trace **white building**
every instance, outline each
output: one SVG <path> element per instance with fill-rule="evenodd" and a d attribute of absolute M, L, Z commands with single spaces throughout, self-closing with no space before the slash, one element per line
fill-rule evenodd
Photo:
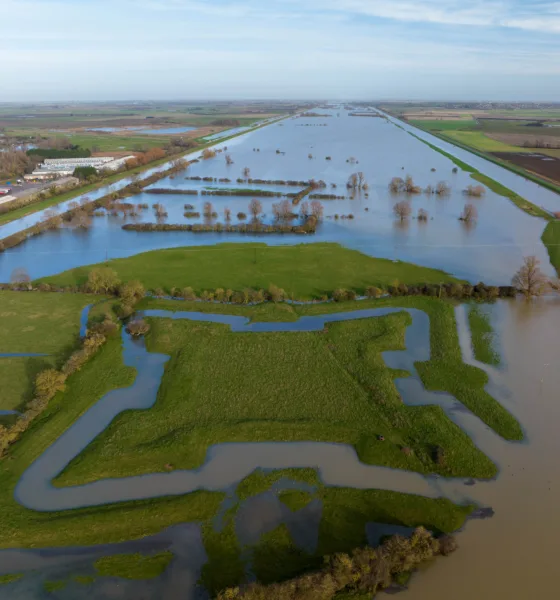
<path fill-rule="evenodd" d="M 124 165 L 127 160 L 135 157 L 131 155 L 122 158 L 106 157 L 73 158 L 55 159 L 46 159 L 32 174 L 24 176 L 26 180 L 42 180 L 58 178 L 72 175 L 75 169 L 79 167 L 92 167 L 98 171 L 115 171 Z"/>

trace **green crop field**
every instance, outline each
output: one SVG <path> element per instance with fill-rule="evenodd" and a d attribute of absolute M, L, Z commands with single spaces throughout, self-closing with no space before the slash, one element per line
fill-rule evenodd
<path fill-rule="evenodd" d="M 124 281 L 139 280 L 149 289 L 161 288 L 168 291 L 173 287 L 182 288 L 190 285 L 196 291 L 219 288 L 239 290 L 249 287 L 266 289 L 271 283 L 300 299 L 317 298 L 338 288 L 347 288 L 363 292 L 367 286 L 387 287 L 397 281 L 409 284 L 442 283 L 458 281 L 442 271 L 417 266 L 413 264 L 369 257 L 359 252 L 331 243 L 302 244 L 294 246 L 271 246 L 253 244 L 221 244 L 213 246 L 190 247 L 152 251 L 128 258 L 111 260 L 108 264 Z M 46 278 L 42 281 L 64 286 L 84 284 L 93 266 L 79 268 Z"/>
<path fill-rule="evenodd" d="M 484 152 L 534 152 L 534 149 L 520 147 L 503 143 L 488 137 L 484 133 L 476 131 L 446 131 L 445 133 L 446 137 L 456 140 L 462 143 Z"/>

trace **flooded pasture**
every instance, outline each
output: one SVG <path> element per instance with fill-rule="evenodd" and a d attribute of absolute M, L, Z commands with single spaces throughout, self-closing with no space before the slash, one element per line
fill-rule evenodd
<path fill-rule="evenodd" d="M 397 259 L 442 269 L 473 282 L 483 280 L 489 284 L 508 284 L 524 255 L 535 254 L 540 258 L 547 273 L 553 274 L 547 251 L 540 239 L 546 223 L 523 212 L 507 199 L 488 190 L 483 198 L 467 198 L 462 191 L 474 182 L 466 172 L 453 173 L 454 163 L 385 118 L 351 117 L 344 111 L 330 110 L 327 117 L 289 118 L 217 145 L 228 148 L 234 163 L 226 166 L 223 152 L 214 158 L 191 165 L 188 171 L 161 180 L 153 187 L 200 191 L 207 187 L 252 187 L 236 181 L 248 167 L 252 178 L 266 180 L 324 180 L 328 188 L 316 192 L 344 196 L 344 200 L 322 200 L 325 218 L 314 235 L 281 234 L 263 235 L 231 233 L 151 232 L 124 231 L 121 226 L 132 221 L 132 217 L 110 216 L 95 217 L 88 231 L 61 230 L 46 232 L 0 255 L 0 280 L 8 280 L 14 267 L 26 266 L 33 278 L 49 275 L 74 267 L 160 248 L 204 245 L 228 242 L 262 241 L 272 245 L 322 241 L 335 242 L 373 256 Z M 212 222 L 224 222 L 224 208 L 229 208 L 236 224 L 238 211 L 247 213 L 251 196 L 193 196 L 173 194 L 152 194 L 145 192 L 126 200 L 130 203 L 150 205 L 133 221 L 156 222 L 152 205 L 160 202 L 168 213 L 165 223 L 196 223 L 205 220 L 184 218 L 184 204 L 191 204 L 201 215 L 204 202 L 209 201 L 218 215 Z M 419 194 L 408 196 L 391 194 L 387 186 L 393 176 L 405 177 L 408 173 L 421 188 L 446 180 L 451 187 L 451 194 L 444 196 Z M 411 202 L 413 218 L 421 207 L 429 212 L 427 223 L 411 218 L 401 222 L 393 215 L 393 205 L 400 200 Z M 1 238 L 29 226 L 42 216 L 38 213 L 0 227 Z M 370 187 L 367 191 L 353 191 L 346 188 L 348 177 L 359 170 L 363 172 Z M 477 222 L 467 225 L 459 219 L 466 202 L 475 203 L 478 214 Z M 279 198 L 262 197 L 264 223 L 273 221 L 272 206 Z M 229 179 L 234 183 L 198 182 L 185 179 L 193 176 Z M 282 186 L 253 185 L 252 188 L 287 193 L 298 191 Z M 539 197 L 526 196 L 537 204 L 551 193 L 546 189 Z M 489 175 L 505 170 L 488 162 Z M 513 182 L 527 192 L 524 179 L 506 172 L 520 180 Z M 110 190 L 104 189 L 87 195 L 93 200 Z M 335 215 L 350 215 L 354 219 L 334 219 Z"/>

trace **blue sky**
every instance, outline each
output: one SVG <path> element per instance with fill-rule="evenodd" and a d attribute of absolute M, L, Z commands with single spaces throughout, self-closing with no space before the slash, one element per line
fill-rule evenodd
<path fill-rule="evenodd" d="M 258 98 L 544 100 L 560 100 L 560 1 L 536 0 L 5 0 L 0 0 L 3 27 L 0 39 L 0 102 L 24 100 L 82 100 Z"/>

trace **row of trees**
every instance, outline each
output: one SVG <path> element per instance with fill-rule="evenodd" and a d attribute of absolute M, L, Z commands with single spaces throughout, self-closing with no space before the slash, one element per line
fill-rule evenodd
<path fill-rule="evenodd" d="M 412 213 L 412 207 L 410 203 L 406 201 L 399 201 L 393 207 L 393 211 L 395 215 L 402 222 L 409 218 Z M 469 223 L 476 221 L 478 217 L 477 207 L 472 204 L 465 204 L 463 211 L 459 218 L 459 220 Z M 424 209 L 420 207 L 417 218 L 422 221 L 428 221 L 428 212 Z"/>
<path fill-rule="evenodd" d="M 429 562 L 438 556 L 448 556 L 458 548 L 454 537 L 445 535 L 437 538 L 421 526 L 408 538 L 397 535 L 387 538 L 379 548 L 368 547 L 356 549 L 350 554 L 338 553 L 324 558 L 324 565 L 321 570 L 299 576 L 284 582 L 267 585 L 253 583 L 240 587 L 229 588 L 218 594 L 218 600 L 329 600 L 344 594 L 345 597 L 368 595 L 372 597 L 382 590 L 390 587 L 394 580 L 410 573 L 422 564 Z"/>

